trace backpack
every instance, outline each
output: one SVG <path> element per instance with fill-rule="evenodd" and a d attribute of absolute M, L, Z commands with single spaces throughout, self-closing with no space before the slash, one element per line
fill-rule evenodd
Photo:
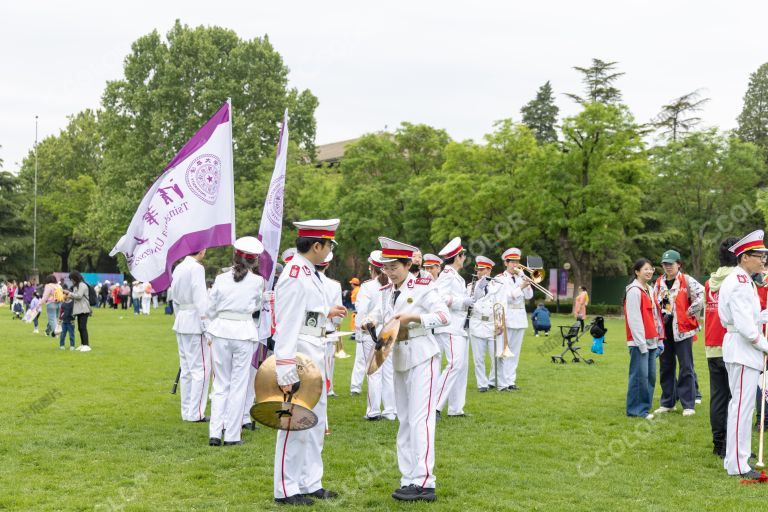
<path fill-rule="evenodd" d="M 84 283 L 87 285 L 88 289 L 88 301 L 90 306 L 97 306 L 98 304 L 98 297 L 97 295 L 94 287 L 87 283 Z"/>
<path fill-rule="evenodd" d="M 56 284 L 53 291 L 54 301 L 58 303 L 64 302 L 64 296 L 63 289 L 60 284 Z"/>

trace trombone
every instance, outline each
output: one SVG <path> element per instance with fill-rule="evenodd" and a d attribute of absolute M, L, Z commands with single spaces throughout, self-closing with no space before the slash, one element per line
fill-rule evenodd
<path fill-rule="evenodd" d="M 554 300 L 554 295 L 547 289 L 539 284 L 544 280 L 545 275 L 545 271 L 539 268 L 533 269 L 519 263 L 518 266 L 523 272 L 525 277 L 533 287 L 541 292 L 546 296 L 548 300 Z"/>
<path fill-rule="evenodd" d="M 505 307 L 500 303 L 494 303 L 493 308 L 494 336 L 494 356 L 496 360 L 494 364 L 494 376 L 496 388 L 500 391 L 498 376 L 499 360 L 512 358 L 514 356 L 509 347 L 506 325 Z M 500 334 L 503 339 L 503 346 L 501 350 L 496 353 L 496 347 L 498 346 L 497 339 Z"/>

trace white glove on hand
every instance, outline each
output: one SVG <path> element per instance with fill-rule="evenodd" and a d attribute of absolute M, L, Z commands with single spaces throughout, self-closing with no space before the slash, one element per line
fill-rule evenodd
<path fill-rule="evenodd" d="M 758 324 L 764 324 L 768 323 L 768 309 L 764 310 L 762 310 L 759 315 Z"/>
<path fill-rule="evenodd" d="M 208 318 L 204 318 L 200 320 L 201 328 L 203 332 L 207 332 L 210 324 L 210 322 Z"/>
<path fill-rule="evenodd" d="M 474 304 L 475 299 L 472 297 L 464 297 L 462 300 L 462 307 L 465 309 Z"/>
<path fill-rule="evenodd" d="M 759 335 L 758 339 L 756 343 L 753 343 L 753 346 L 757 349 L 765 353 L 766 354 L 768 354 L 768 341 L 766 341 L 766 339 L 763 335 Z"/>

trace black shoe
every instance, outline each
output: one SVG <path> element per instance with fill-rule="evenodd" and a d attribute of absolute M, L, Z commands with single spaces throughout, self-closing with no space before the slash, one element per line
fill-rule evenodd
<path fill-rule="evenodd" d="M 436 410 L 436 421 L 442 420 L 441 419 L 441 412 L 438 410 Z"/>
<path fill-rule="evenodd" d="M 242 440 L 238 440 L 240 441 L 226 441 L 222 444 L 225 446 L 231 446 L 242 445 L 244 444 Z"/>
<path fill-rule="evenodd" d="M 209 446 L 221 446 L 222 442 L 220 438 L 211 437 L 210 439 L 209 437 Z"/>
<path fill-rule="evenodd" d="M 480 393 L 484 393 L 488 391 L 488 387 L 480 387 L 482 388 L 478 388 L 478 390 Z"/>
<path fill-rule="evenodd" d="M 384 418 L 380 415 L 376 416 L 366 416 L 366 420 L 371 421 L 379 421 L 383 419 Z"/>
<path fill-rule="evenodd" d="M 254 422 L 250 422 L 242 425 L 242 429 L 245 430 L 255 431 L 257 428 Z"/>
<path fill-rule="evenodd" d="M 465 417 L 471 417 L 471 414 L 463 413 L 460 414 L 452 415 L 449 414 L 448 417 L 452 418 Z"/>
<path fill-rule="evenodd" d="M 425 488 L 412 484 L 408 486 L 398 489 L 392 493 L 392 497 L 398 500 L 405 501 L 436 501 L 435 488 Z"/>
<path fill-rule="evenodd" d="M 201 419 L 193 421 L 196 423 L 205 423 L 210 422 L 210 417 L 206 416 Z"/>
<path fill-rule="evenodd" d="M 748 472 L 739 475 L 735 475 L 744 479 L 751 480 L 756 480 L 759 478 L 761 473 L 753 469 Z"/>
<path fill-rule="evenodd" d="M 339 493 L 321 488 L 311 493 L 302 494 L 305 497 L 314 498 L 323 500 L 328 499 L 333 499 L 337 497 Z"/>
<path fill-rule="evenodd" d="M 279 504 L 294 505 L 302 505 L 309 506 L 314 504 L 314 500 L 305 496 L 300 494 L 295 495 L 283 498 L 275 498 L 274 501 Z"/>
<path fill-rule="evenodd" d="M 520 391 L 520 387 L 519 389 L 516 385 L 512 385 L 507 388 L 510 391 Z"/>
<path fill-rule="evenodd" d="M 496 386 L 492 384 L 489 384 L 488 387 L 488 389 L 496 389 Z"/>
<path fill-rule="evenodd" d="M 356 392 L 352 391 L 354 392 L 350 392 L 350 396 L 359 396 L 360 394 L 360 392 Z"/>

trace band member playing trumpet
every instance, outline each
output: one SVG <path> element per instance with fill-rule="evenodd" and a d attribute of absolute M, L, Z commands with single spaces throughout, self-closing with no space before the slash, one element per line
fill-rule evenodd
<path fill-rule="evenodd" d="M 465 282 L 458 272 L 463 266 L 467 258 L 459 237 L 455 237 L 438 254 L 445 259 L 445 267 L 435 283 L 441 297 L 451 312 L 451 320 L 450 325 L 435 330 L 439 342 L 448 362 L 438 381 L 437 400 L 438 418 L 447 401 L 449 403 L 448 416 L 465 416 L 464 409 L 466 394 L 469 349 L 466 332 L 464 327 L 467 309 L 474 300 L 468 295 Z"/>
<path fill-rule="evenodd" d="M 384 293 L 380 313 L 381 320 L 398 319 L 406 337 L 395 344 L 392 354 L 394 369 L 394 387 L 399 427 L 397 437 L 397 449 L 398 463 L 401 474 L 401 487 L 392 493 L 394 499 L 406 501 L 432 501 L 436 500 L 434 467 L 435 455 L 435 413 L 436 398 L 434 392 L 439 372 L 439 348 L 431 329 L 449 325 L 450 319 L 448 309 L 429 278 L 417 278 L 409 273 L 412 255 L 416 248 L 381 236 L 383 270 L 392 282 L 381 289 Z"/>
<path fill-rule="evenodd" d="M 505 272 L 495 277 L 491 282 L 489 292 L 496 296 L 494 301 L 503 304 L 506 309 L 505 313 L 508 342 L 513 356 L 508 358 L 499 359 L 498 363 L 499 367 L 499 380 L 496 384 L 500 390 L 515 391 L 519 390 L 516 384 L 517 367 L 519 362 L 523 337 L 528 325 L 528 320 L 525 309 L 525 301 L 534 297 L 530 279 L 526 277 L 520 268 L 521 252 L 518 248 L 509 248 L 502 255 L 506 268 Z"/>
<path fill-rule="evenodd" d="M 329 305 L 322 279 L 314 266 L 323 263 L 335 245 L 334 236 L 339 223 L 338 219 L 316 220 L 293 223 L 299 229 L 296 244 L 297 252 L 286 266 L 278 281 L 275 293 L 276 332 L 274 336 L 277 382 L 284 393 L 291 393 L 299 380 L 296 357 L 297 351 L 308 355 L 322 372 L 324 377 L 325 330 L 326 320 L 345 316 L 346 310 L 342 305 Z M 318 416 L 318 423 L 310 429 L 299 431 L 280 430 L 277 435 L 274 469 L 274 500 L 280 504 L 309 505 L 313 503 L 312 498 L 327 499 L 336 497 L 337 493 L 324 489 L 322 485 L 323 465 L 321 456 L 326 425 L 326 394 L 324 386 L 320 399 L 312 410 Z"/>
<path fill-rule="evenodd" d="M 469 321 L 469 334 L 472 349 L 477 387 L 480 392 L 487 392 L 490 384 L 485 365 L 486 353 L 491 356 L 491 376 L 495 373 L 496 352 L 500 347 L 494 348 L 493 333 L 494 328 L 493 311 L 493 297 L 487 294 L 491 274 L 494 262 L 485 256 L 476 256 L 475 261 L 475 271 L 477 278 L 473 290 L 469 289 L 471 285 L 467 287 L 475 300 Z"/>

